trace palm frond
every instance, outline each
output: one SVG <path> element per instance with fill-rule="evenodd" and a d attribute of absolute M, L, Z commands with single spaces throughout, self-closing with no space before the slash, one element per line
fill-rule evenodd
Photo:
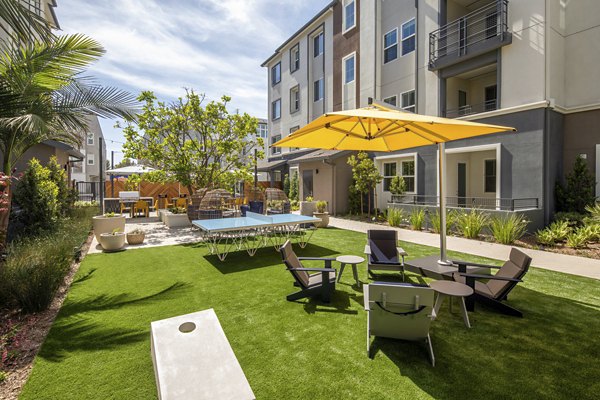
<path fill-rule="evenodd" d="M 0 0 L 0 13 L 3 22 L 0 26 L 0 30 L 4 32 L 8 38 L 12 43 L 21 42 L 29 42 L 36 39 L 48 42 L 52 39 L 53 35 L 51 31 L 50 27 L 45 19 L 31 11 L 19 0 Z"/>

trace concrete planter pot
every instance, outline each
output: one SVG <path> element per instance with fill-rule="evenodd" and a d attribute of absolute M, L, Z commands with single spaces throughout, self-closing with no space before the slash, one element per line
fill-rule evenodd
<path fill-rule="evenodd" d="M 314 212 L 313 215 L 315 217 L 321 219 L 321 222 L 315 222 L 314 225 L 318 228 L 325 228 L 328 226 L 329 222 L 329 213 L 327 212 L 320 213 L 318 212 Z"/>
<path fill-rule="evenodd" d="M 306 201 L 301 201 L 300 204 L 300 214 L 306 216 L 313 216 L 313 214 L 317 211 L 316 206 L 317 201 L 310 201 L 312 202 Z"/>
<path fill-rule="evenodd" d="M 101 234 L 106 233 L 111 233 L 116 230 L 120 232 L 124 232 L 125 228 L 125 223 L 126 219 L 124 215 L 119 214 L 112 217 L 105 217 L 104 215 L 98 216 L 93 217 L 93 228 L 95 236 L 97 241 L 100 242 Z"/>
<path fill-rule="evenodd" d="M 125 244 L 126 234 L 123 232 L 118 232 L 114 234 L 110 233 L 104 233 L 100 235 L 100 243 L 102 247 L 105 251 L 117 251 L 123 248 Z"/>
<path fill-rule="evenodd" d="M 158 211 L 158 215 L 159 221 L 160 221 L 164 223 L 164 215 L 167 213 L 169 213 L 169 211 L 165 209 L 159 209 Z"/>
<path fill-rule="evenodd" d="M 170 212 L 166 212 L 163 216 L 163 221 L 167 227 L 171 228 L 192 226 L 189 220 L 187 213 L 179 214 L 174 214 Z"/>

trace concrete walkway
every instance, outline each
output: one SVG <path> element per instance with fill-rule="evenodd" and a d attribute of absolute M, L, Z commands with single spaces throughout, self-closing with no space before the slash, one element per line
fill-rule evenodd
<path fill-rule="evenodd" d="M 532 265 L 539 268 L 596 279 L 600 279 L 600 260 L 537 250 L 519 248 L 533 259 Z M 439 248 L 440 242 L 439 235 L 430 233 L 390 227 L 362 222 L 330 217 L 330 226 L 364 233 L 369 229 L 386 229 L 398 231 L 400 240 Z M 459 237 L 447 236 L 447 248 L 454 251 L 500 260 L 507 260 L 511 246 L 494 243 L 483 242 Z"/>

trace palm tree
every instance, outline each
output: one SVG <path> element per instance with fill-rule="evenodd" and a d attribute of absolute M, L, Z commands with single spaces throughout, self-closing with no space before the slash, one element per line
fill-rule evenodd
<path fill-rule="evenodd" d="M 82 139 L 81 132 L 87 130 L 87 116 L 135 118 L 137 102 L 131 94 L 115 88 L 99 86 L 90 78 L 82 75 L 86 67 L 103 56 L 104 50 L 98 42 L 81 34 L 58 36 L 52 41 L 34 41 L 26 42 L 17 47 L 0 48 L 0 150 L 4 157 L 2 172 L 9 176 L 15 164 L 26 150 L 46 140 L 54 140 L 73 145 L 79 146 Z M 8 221 L 0 217 L 0 245 L 4 242 Z M 10 196 L 7 196 L 8 205 L 1 208 L 10 210 Z"/>
<path fill-rule="evenodd" d="M 51 40 L 53 36 L 50 28 L 45 19 L 31 11 L 25 6 L 21 0 L 0 0 L 0 15 L 2 19 L 2 23 L 0 23 L 0 31 L 3 31 L 10 40 L 17 41 L 30 41 L 33 37 L 46 41 Z"/>

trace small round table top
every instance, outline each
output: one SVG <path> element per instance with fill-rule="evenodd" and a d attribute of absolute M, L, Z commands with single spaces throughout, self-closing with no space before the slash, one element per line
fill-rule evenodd
<path fill-rule="evenodd" d="M 430 283 L 430 287 L 439 293 L 451 296 L 464 297 L 469 296 L 473 294 L 473 289 L 466 285 L 458 282 L 446 280 L 440 280 L 438 281 L 434 281 Z"/>
<path fill-rule="evenodd" d="M 365 261 L 363 257 L 351 255 L 343 255 L 341 256 L 336 257 L 336 261 L 341 263 L 348 264 L 359 264 Z"/>

